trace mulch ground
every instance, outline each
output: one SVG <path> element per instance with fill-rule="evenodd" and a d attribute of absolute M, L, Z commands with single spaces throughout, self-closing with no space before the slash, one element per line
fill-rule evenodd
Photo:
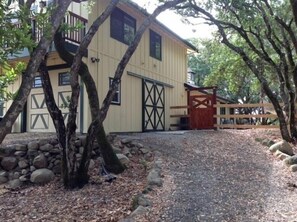
<path fill-rule="evenodd" d="M 297 174 L 292 172 L 279 160 L 269 153 L 268 148 L 255 141 L 255 138 L 267 138 L 279 141 L 280 137 L 277 131 L 251 130 L 226 130 L 222 131 L 189 131 L 184 133 L 178 132 L 169 132 L 137 135 L 142 142 L 146 141 L 152 148 L 162 153 L 164 158 L 164 182 L 162 198 L 146 217 L 142 221 L 181 221 L 185 222 L 204 221 L 228 221 L 232 222 L 237 221 L 255 222 L 262 221 L 297 222 L 297 207 L 295 203 L 297 196 Z"/>
<path fill-rule="evenodd" d="M 155 151 L 159 151 L 163 161 L 163 175 L 164 183 L 162 189 L 155 189 L 150 194 L 153 205 L 148 213 L 136 220 L 141 222 L 172 221 L 192 222 L 197 221 L 263 221 L 292 222 L 297 221 L 297 206 L 295 202 L 297 198 L 297 175 L 290 172 L 283 163 L 268 152 L 268 148 L 255 141 L 255 138 L 267 138 L 279 140 L 279 134 L 275 131 L 247 130 L 226 130 L 222 131 L 198 131 L 131 134 L 119 137 L 129 137 L 139 141 Z M 103 183 L 94 170 L 91 183 L 80 190 L 68 191 L 63 189 L 61 182 L 57 180 L 45 186 L 28 186 L 21 190 L 7 192 L 0 195 L 0 221 L 116 221 L 130 214 L 134 195 L 144 190 L 147 172 L 141 162 L 136 157 L 132 162 L 131 167 L 112 184 Z"/>

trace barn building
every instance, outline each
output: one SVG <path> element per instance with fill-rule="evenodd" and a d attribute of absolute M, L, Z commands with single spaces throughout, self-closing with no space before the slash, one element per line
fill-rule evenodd
<path fill-rule="evenodd" d="M 168 130 L 172 123 L 170 119 L 170 106 L 187 104 L 187 93 L 183 84 L 187 82 L 187 54 L 195 52 L 196 48 L 156 20 L 145 32 L 137 49 L 126 68 L 116 95 L 113 100 L 104 124 L 105 130 L 109 132 L 140 132 L 145 131 Z M 100 28 L 91 43 L 84 59 L 97 85 L 100 103 L 102 102 L 112 82 L 114 73 L 119 62 L 132 39 L 137 29 L 148 15 L 142 8 L 129 1 L 124 1 L 119 3 L 111 15 Z M 32 89 L 23 112 L 19 117 L 13 128 L 13 132 L 55 132 L 54 126 L 47 110 L 41 85 L 41 76 L 36 75 Z M 82 38 L 85 34 L 89 25 L 103 12 L 110 1 L 100 0 L 93 5 L 91 13 L 87 13 L 86 2 L 72 3 L 65 18 L 66 23 L 75 24 L 79 22 L 84 25 L 82 29 L 65 33 L 65 44 L 70 51 L 74 52 Z M 67 119 L 67 103 L 71 92 L 69 82 L 69 67 L 60 58 L 53 45 L 49 49 L 48 68 L 55 95 L 56 102 L 63 112 L 65 120 Z M 90 111 L 86 92 L 81 82 L 81 90 L 77 121 L 78 132 L 85 133 L 91 121 Z M 11 62 L 22 61 L 28 61 L 29 57 L 28 51 L 24 50 L 18 57 L 11 57 Z M 21 77 L 10 87 L 10 91 L 16 92 L 21 82 Z M 32 31 L 38 41 L 38 26 Z M 9 106 L 9 102 L 4 107 L 4 113 Z"/>

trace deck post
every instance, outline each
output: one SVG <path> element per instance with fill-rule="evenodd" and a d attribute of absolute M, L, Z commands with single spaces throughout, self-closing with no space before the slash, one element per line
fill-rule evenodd
<path fill-rule="evenodd" d="M 213 87 L 213 103 L 212 101 L 213 107 L 213 112 L 215 116 L 217 114 L 217 110 L 216 106 L 215 106 L 217 102 L 216 103 L 217 99 L 217 94 L 216 96 L 217 91 L 217 87 L 215 87 L 217 86 Z M 218 130 L 218 127 L 215 127 L 217 120 L 218 119 L 214 117 L 213 119 L 214 129 L 214 130 Z"/>

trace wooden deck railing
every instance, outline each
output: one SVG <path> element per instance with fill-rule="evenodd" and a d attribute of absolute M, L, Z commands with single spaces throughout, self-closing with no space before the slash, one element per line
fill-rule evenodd
<path fill-rule="evenodd" d="M 70 27 L 74 27 L 76 26 L 74 25 L 81 24 L 82 28 L 73 29 L 63 32 L 63 36 L 65 40 L 72 43 L 79 44 L 86 33 L 86 29 L 88 21 L 88 20 L 72 12 L 70 12 L 65 15 L 64 19 L 64 23 L 70 26 Z M 43 28 L 38 25 L 36 20 L 33 17 L 31 21 L 32 29 L 32 38 L 37 42 L 39 42 L 43 34 Z M 15 24 L 18 28 L 22 25 L 17 23 Z"/>
<path fill-rule="evenodd" d="M 64 36 L 65 40 L 79 44 L 86 33 L 86 28 L 88 20 L 72 12 L 69 12 L 66 16 L 65 15 L 64 22 L 72 27 L 80 23 L 82 26 L 82 28 L 65 32 L 64 31 Z"/>

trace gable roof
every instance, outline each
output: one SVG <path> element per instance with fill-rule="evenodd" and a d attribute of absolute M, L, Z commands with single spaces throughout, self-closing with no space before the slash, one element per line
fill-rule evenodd
<path fill-rule="evenodd" d="M 202 93 L 207 95 L 210 94 L 210 93 L 206 91 L 206 90 L 195 85 L 189 84 L 191 83 L 184 83 L 184 86 L 186 90 L 194 91 L 198 91 Z M 217 99 L 220 100 L 225 103 L 233 103 L 235 102 L 231 100 L 218 95 L 217 94 Z M 210 88 L 215 88 L 213 87 L 209 87 Z M 208 88 L 208 87 L 204 87 L 204 88 Z"/>
<path fill-rule="evenodd" d="M 172 36 L 184 44 L 190 49 L 196 52 L 198 52 L 198 49 L 192 44 L 186 40 L 182 38 L 166 26 L 160 22 L 156 19 L 155 22 L 161 29 L 165 30 L 168 34 Z M 127 1 L 121 3 L 125 4 L 131 8 L 135 9 L 137 11 L 146 17 L 150 16 L 151 14 L 147 12 L 144 8 L 140 7 L 137 3 L 132 2 L 131 0 L 127 0 Z"/>

